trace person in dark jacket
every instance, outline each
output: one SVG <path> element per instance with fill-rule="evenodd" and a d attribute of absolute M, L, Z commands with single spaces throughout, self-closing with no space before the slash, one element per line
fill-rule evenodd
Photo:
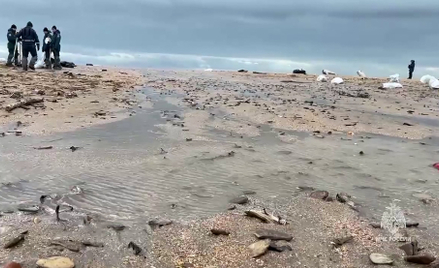
<path fill-rule="evenodd" d="M 22 62 L 23 70 L 27 71 L 28 67 L 28 57 L 29 53 L 30 53 L 32 57 L 29 66 L 30 69 L 35 70 L 35 64 L 37 60 L 37 49 L 39 52 L 40 46 L 40 44 L 39 39 L 37 34 L 33 28 L 33 24 L 30 22 L 28 22 L 26 27 L 20 30 L 18 34 L 15 36 L 18 38 L 22 37 L 22 43 L 23 57 Z"/>
<path fill-rule="evenodd" d="M 42 50 L 45 54 L 45 56 L 44 61 L 47 69 L 51 69 L 52 68 L 51 55 L 52 50 L 51 48 L 52 44 L 52 40 L 53 38 L 51 33 L 46 26 L 43 30 L 44 34 L 44 38 L 43 43 Z"/>
<path fill-rule="evenodd" d="M 55 60 L 54 65 L 54 69 L 57 70 L 61 70 L 62 68 L 60 64 L 60 54 L 61 46 L 60 44 L 61 40 L 61 36 L 60 32 L 55 25 L 52 28 L 53 35 L 52 48 L 51 46 L 54 56 Z"/>
<path fill-rule="evenodd" d="M 411 60 L 411 62 L 408 66 L 409 71 L 409 75 L 408 79 L 412 79 L 413 74 L 415 67 L 415 61 L 413 60 Z"/>
<path fill-rule="evenodd" d="M 17 58 L 18 55 L 17 55 L 16 51 L 14 51 L 16 47 L 16 33 L 17 29 L 16 25 L 13 24 L 9 30 L 8 29 L 7 37 L 8 41 L 7 48 L 8 46 L 8 51 L 7 66 L 13 66 L 12 61 L 13 60 L 15 56 L 15 65 L 18 65 Z"/>

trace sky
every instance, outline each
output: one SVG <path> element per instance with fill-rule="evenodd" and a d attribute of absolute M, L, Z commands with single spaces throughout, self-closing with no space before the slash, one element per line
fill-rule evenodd
<path fill-rule="evenodd" d="M 439 23 L 439 0 L 404 1 L 400 0 L 310 0 L 304 1 L 282 0 L 89 0 L 1 0 L 3 6 L 9 7 L 0 18 L 0 24 L 4 30 L 4 40 L 0 39 L 0 57 L 7 57 L 6 38 L 7 29 L 14 23 L 21 29 L 30 20 L 42 39 L 42 28 L 57 25 L 61 31 L 62 41 L 61 59 L 81 64 L 90 63 L 104 65 L 143 68 L 225 69 L 230 70 L 243 69 L 272 72 L 289 72 L 297 68 L 303 68 L 309 73 L 320 73 L 322 69 L 328 69 L 340 74 L 353 75 L 360 69 L 370 76 L 386 76 L 396 73 L 406 76 L 408 63 L 413 59 L 417 62 L 415 76 L 419 77 L 426 73 L 439 76 L 439 54 L 436 49 L 439 39 L 436 28 Z"/>

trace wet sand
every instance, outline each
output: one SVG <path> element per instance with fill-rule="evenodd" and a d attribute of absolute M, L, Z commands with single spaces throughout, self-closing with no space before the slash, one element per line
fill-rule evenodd
<path fill-rule="evenodd" d="M 430 89 L 417 80 L 402 80 L 403 89 L 378 89 L 388 79 L 382 78 L 369 78 L 364 80 L 354 77 L 343 77 L 345 83 L 341 85 L 332 85 L 328 82 L 316 82 L 316 75 L 260 74 L 230 72 L 174 71 L 149 71 L 146 76 L 148 80 L 147 85 L 163 92 L 169 91 L 183 93 L 188 106 L 198 109 L 208 110 L 220 107 L 226 114 L 231 114 L 253 124 L 269 124 L 274 128 L 287 130 L 308 131 L 354 133 L 371 133 L 413 139 L 421 139 L 439 133 L 438 112 L 438 92 Z M 243 126 L 240 131 L 248 132 L 247 127 Z"/>
<path fill-rule="evenodd" d="M 3 66 L 0 69 L 0 132 L 6 132 L 12 130 L 18 126 L 28 135 L 37 134 L 47 134 L 70 131 L 95 125 L 112 122 L 128 117 L 133 106 L 137 103 L 138 99 L 135 95 L 135 89 L 143 84 L 143 76 L 140 72 L 132 70 L 122 70 L 110 68 L 94 67 L 79 67 L 72 69 L 65 68 L 61 71 L 55 72 L 39 69 L 34 72 L 24 72 L 19 69 L 8 68 Z M 8 105 L 29 99 L 44 99 L 41 102 L 29 105 L 24 105 L 11 111 L 5 111 Z"/>
<path fill-rule="evenodd" d="M 103 215 L 81 211 L 60 214 L 68 222 L 57 222 L 53 213 L 54 203 L 49 203 L 51 208 L 36 215 L 24 216 L 20 213 L 6 214 L 0 218 L 2 228 L 0 234 L 3 243 L 23 230 L 28 230 L 29 234 L 22 245 L 0 253 L 1 262 L 16 260 L 32 267 L 38 258 L 60 255 L 72 258 L 77 267 L 373 267 L 367 256 L 374 252 L 392 255 L 396 267 L 416 267 L 403 262 L 399 242 L 375 242 L 376 237 L 389 235 L 386 230 L 374 229 L 369 226 L 371 219 L 341 203 L 313 199 L 309 197 L 310 192 L 299 192 L 291 186 L 299 181 L 312 186 L 319 185 L 322 177 L 314 177 L 310 165 L 326 174 L 324 180 L 333 181 L 331 196 L 340 191 L 343 181 L 336 180 L 347 170 L 353 170 L 353 180 L 382 192 L 391 189 L 379 189 L 388 178 L 367 174 L 359 174 L 364 171 L 353 159 L 374 165 L 370 144 L 363 135 L 377 134 L 414 139 L 428 137 L 436 133 L 437 123 L 434 105 L 438 95 L 416 81 L 403 81 L 404 89 L 382 91 L 377 88 L 384 79 L 370 79 L 362 81 L 355 78 L 346 78 L 347 84 L 338 86 L 317 83 L 314 76 L 269 75 L 243 74 L 232 72 L 172 71 L 147 70 L 145 74 L 148 86 L 155 89 L 169 102 L 181 108 L 178 112 L 162 111 L 165 122 L 154 122 L 163 133 L 155 141 L 151 154 L 140 153 L 144 148 L 132 148 L 132 156 L 125 147 L 114 149 L 118 156 L 107 163 L 102 159 L 93 155 L 87 160 L 87 147 L 73 158 L 53 142 L 55 149 L 39 156 L 41 163 L 52 163 L 54 169 L 59 162 L 50 160 L 54 157 L 64 163 L 69 162 L 71 169 L 93 170 L 93 166 L 103 162 L 98 174 L 106 177 L 120 174 L 114 170 L 126 165 L 122 172 L 126 182 L 118 191 L 110 217 L 119 220 L 118 201 L 124 213 L 128 205 L 136 206 L 127 213 L 134 219 L 123 224 L 127 227 L 120 232 L 108 227 L 109 219 Z M 242 187 L 256 190 L 256 195 L 248 195 L 251 202 L 234 210 L 208 216 L 198 217 L 196 211 L 185 208 L 189 201 L 209 200 L 219 192 L 225 195 L 215 200 L 222 205 Z M 257 241 L 254 232 L 259 228 L 276 229 L 292 235 L 294 239 L 286 244 L 293 248 L 282 253 L 269 251 L 260 258 L 252 258 L 247 246 Z M 436 255 L 439 248 L 435 241 L 432 227 L 436 219 L 419 214 L 425 212 L 424 204 L 416 200 L 423 209 L 403 212 L 422 221 L 420 228 L 407 229 L 410 236 L 415 236 L 428 253 Z M 284 217 L 289 224 L 285 226 L 272 223 L 265 224 L 243 215 L 243 210 L 266 208 L 268 212 Z M 70 240 L 75 243 L 87 240 L 104 243 L 103 248 L 81 246 L 78 253 L 50 245 L 52 240 Z M 87 198 L 99 189 L 84 183 L 85 192 L 76 198 L 71 196 L 58 200 L 81 207 L 81 202 L 98 203 Z M 283 144 L 271 143 L 263 139 L 254 147 L 246 145 L 246 138 L 260 137 L 268 127 Z M 320 158 L 293 160 L 288 155 L 302 155 L 301 150 L 313 151 L 315 146 L 325 148 Z M 154 230 L 146 223 L 156 217 L 175 220 L 172 224 Z M 276 183 L 284 193 L 269 199 L 259 198 L 262 192 Z M 347 144 L 366 142 L 363 147 L 333 145 L 333 140 L 340 137 L 348 139 Z M 332 240 L 350 235 L 354 237 L 352 241 L 338 248 L 331 244 Z M 222 193 L 204 184 L 211 176 L 220 182 Z M 127 246 L 132 241 L 145 252 L 145 257 L 137 256 Z M 212 236 L 210 228 L 220 228 L 231 232 L 229 236 Z M 341 96 L 338 91 L 354 94 L 365 92 L 371 94 L 369 98 Z M 91 152 L 109 147 L 87 140 Z M 314 137 L 302 140 L 297 131 L 313 132 Z M 137 130 L 144 121 L 132 121 L 127 126 Z M 366 157 L 357 156 L 357 148 L 366 148 Z M 338 173 L 324 172 L 324 167 L 333 165 Z M 168 196 L 159 196 L 155 192 L 168 188 Z M 117 142 L 132 140 L 135 136 L 122 136 Z M 185 187 L 171 185 L 173 176 Z M 137 113 L 134 117 L 152 117 L 152 114 Z M 178 199 L 180 193 L 185 196 L 188 189 L 191 198 Z M 142 187 L 148 188 L 152 193 L 140 192 Z M 383 154 L 395 155 L 395 151 L 387 150 Z M 143 173 L 132 182 L 129 177 Z M 89 184 L 99 184 L 92 176 Z M 151 207 L 143 208 L 142 203 L 151 203 Z M 154 215 L 147 211 L 159 207 Z M 406 188 L 398 179 L 395 185 Z M 381 176 L 394 171 L 392 167 Z M 232 149 L 237 156 L 229 157 Z M 280 82 L 292 79 L 297 82 Z M 137 169 L 136 163 L 145 169 Z M 7 146 L 7 153 L 13 155 Z"/>

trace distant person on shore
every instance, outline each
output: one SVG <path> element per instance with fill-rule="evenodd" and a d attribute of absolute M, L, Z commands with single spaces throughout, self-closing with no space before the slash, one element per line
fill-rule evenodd
<path fill-rule="evenodd" d="M 16 34 L 17 28 L 15 24 L 13 24 L 9 30 L 7 35 L 8 43 L 7 48 L 8 46 L 8 56 L 6 66 L 11 67 L 13 66 L 12 61 L 12 59 L 16 58 L 15 59 L 15 63 L 16 67 L 18 64 L 18 60 L 16 51 L 14 51 L 16 48 Z"/>
<path fill-rule="evenodd" d="M 52 30 L 53 36 L 51 49 L 52 49 L 54 56 L 55 60 L 54 67 L 55 70 L 61 70 L 62 68 L 60 64 L 60 54 L 61 46 L 60 44 L 61 40 L 61 36 L 60 32 L 55 25 L 54 27 L 53 25 Z"/>
<path fill-rule="evenodd" d="M 45 56 L 44 61 L 47 69 L 51 69 L 52 68 L 51 55 L 51 50 L 52 40 L 53 38 L 50 31 L 49 31 L 47 27 L 46 26 L 43 30 L 44 34 L 44 38 L 43 42 L 42 51 L 46 54 L 44 54 Z"/>
<path fill-rule="evenodd" d="M 413 74 L 415 67 L 415 61 L 413 60 L 411 60 L 411 62 L 408 66 L 409 71 L 409 75 L 408 79 L 412 79 Z"/>
<path fill-rule="evenodd" d="M 40 44 L 39 39 L 37 34 L 33 28 L 33 24 L 30 22 L 28 22 L 26 27 L 20 30 L 18 34 L 17 33 L 16 38 L 22 38 L 22 48 L 23 52 L 22 59 L 22 66 L 24 71 L 28 71 L 28 57 L 29 53 L 30 53 L 32 57 L 29 66 L 30 69 L 35 70 L 35 64 L 37 60 L 37 49 L 39 52 L 40 46 Z"/>

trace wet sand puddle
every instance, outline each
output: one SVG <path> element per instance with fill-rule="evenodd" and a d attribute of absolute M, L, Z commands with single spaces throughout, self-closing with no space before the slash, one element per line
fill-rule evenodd
<path fill-rule="evenodd" d="M 346 192 L 352 195 L 366 215 L 379 220 L 386 207 L 396 198 L 409 219 L 418 220 L 428 227 L 435 225 L 437 211 L 434 199 L 430 205 L 421 202 L 417 196 L 422 193 L 436 198 L 439 171 L 430 166 L 439 160 L 439 139 L 428 139 L 421 142 L 373 135 L 322 134 L 325 138 L 319 138 L 308 134 L 289 132 L 282 133 L 267 126 L 261 126 L 259 136 L 247 137 L 206 127 L 202 137 L 198 136 L 191 140 L 184 140 L 181 135 L 184 129 L 184 110 L 180 107 L 169 104 L 159 95 L 152 94 L 153 108 L 141 111 L 131 118 L 118 122 L 51 137 L 24 137 L 7 136 L 0 139 L 0 211 L 9 210 L 24 202 L 37 203 L 41 194 L 58 194 L 60 199 L 51 204 L 66 202 L 80 211 L 119 221 L 132 221 L 145 220 L 158 215 L 184 219 L 208 215 L 227 209 L 229 200 L 241 194 L 255 192 L 256 197 L 280 202 L 296 195 L 298 186 L 308 186 L 329 191 L 333 195 L 338 192 Z M 53 149 L 37 150 L 33 147 L 51 145 Z M 69 146 L 79 146 L 73 153 Z M 79 186 L 84 192 L 79 192 L 73 186 Z M 231 115 L 227 120 L 238 120 Z M 217 112 L 217 117 L 222 120 L 222 116 Z"/>

